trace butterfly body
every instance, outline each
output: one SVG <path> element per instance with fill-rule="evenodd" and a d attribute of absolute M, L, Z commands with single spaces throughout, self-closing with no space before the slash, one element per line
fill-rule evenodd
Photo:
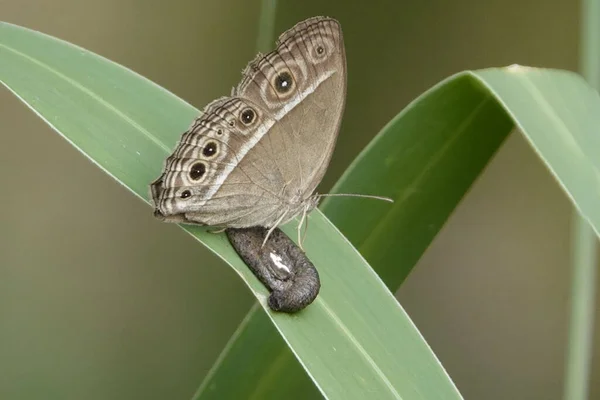
<path fill-rule="evenodd" d="M 162 175 L 151 184 L 151 194 L 155 207 L 155 216 L 165 221 L 233 228 L 243 228 L 255 226 L 275 227 L 315 208 L 319 199 L 313 193 L 323 177 L 332 155 L 340 125 L 345 102 L 346 82 L 346 65 L 342 34 L 339 23 L 331 18 L 315 17 L 298 24 L 280 36 L 276 50 L 265 55 L 258 55 L 244 71 L 242 80 L 229 97 L 223 97 L 211 102 L 183 135 L 173 153 L 166 159 Z"/>

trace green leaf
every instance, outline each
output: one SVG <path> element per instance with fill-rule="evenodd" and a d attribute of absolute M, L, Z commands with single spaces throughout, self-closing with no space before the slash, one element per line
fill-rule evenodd
<path fill-rule="evenodd" d="M 320 212 L 310 214 L 310 230 L 305 243 L 308 255 L 320 271 L 322 290 L 316 301 L 304 311 L 295 315 L 273 314 L 267 310 L 269 317 L 325 395 L 334 398 L 354 399 L 373 398 L 416 399 L 461 398 L 455 387 L 415 327 L 385 286 L 355 249 Z M 4 23 L 0 27 L 0 80 L 36 113 L 94 162 L 139 197 L 146 200 L 148 183 L 159 174 L 163 161 L 183 131 L 187 128 L 198 111 L 158 86 L 122 67 L 80 48 L 30 30 Z M 203 228 L 185 226 L 185 230 L 217 254 L 238 273 L 266 309 L 267 292 L 237 256 L 223 235 L 208 234 Z M 289 225 L 283 228 L 294 236 L 295 226 Z M 260 370 L 263 364 L 244 366 Z"/>
<path fill-rule="evenodd" d="M 334 187 L 333 192 L 386 195 L 396 199 L 392 207 L 369 200 L 336 197 L 327 199 L 321 208 L 370 263 L 390 288 L 397 289 L 429 245 L 447 218 L 506 137 L 517 125 L 597 233 L 600 225 L 600 133 L 600 102 L 598 94 L 577 75 L 569 72 L 515 67 L 464 72 L 448 78 L 425 93 L 413 102 L 387 125 L 353 163 Z M 299 393 L 311 393 L 307 377 L 293 382 L 285 382 L 279 378 L 301 374 L 298 364 L 286 354 L 290 351 L 270 330 L 270 359 L 263 360 L 265 369 L 275 360 L 288 360 L 285 364 L 278 362 L 278 376 L 269 375 L 269 379 L 280 382 L 278 387 L 270 387 L 276 395 L 268 398 L 284 398 Z M 268 332 L 267 320 L 261 314 L 251 311 L 247 319 L 253 320 L 241 329 L 220 361 L 221 369 L 212 370 L 203 384 L 225 381 L 231 369 L 252 349 L 233 342 L 243 343 L 257 331 Z M 196 398 L 227 398 L 231 393 L 228 387 L 217 385 L 218 390 Z M 250 392 L 263 381 L 240 379 L 235 387 Z"/>
<path fill-rule="evenodd" d="M 333 190 L 339 192 L 380 193 L 397 199 L 392 207 L 384 208 L 379 204 L 367 204 L 363 199 L 359 205 L 349 199 L 327 199 L 325 213 L 377 270 L 389 287 L 396 288 L 419 258 L 435 234 L 506 135 L 517 126 L 578 208 L 598 233 L 600 225 L 600 173 L 599 96 L 579 75 L 564 71 L 511 66 L 512 67 L 463 72 L 445 80 L 417 99 L 388 124 L 347 170 Z M 396 246 L 400 237 L 404 246 Z M 354 215 L 350 221 L 346 215 Z"/>

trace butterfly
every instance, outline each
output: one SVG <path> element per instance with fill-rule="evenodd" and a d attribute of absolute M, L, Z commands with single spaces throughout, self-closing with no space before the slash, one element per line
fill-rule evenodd
<path fill-rule="evenodd" d="M 315 208 L 323 194 L 313 193 L 326 172 L 336 143 L 346 101 L 346 58 L 341 26 L 335 19 L 326 17 L 313 17 L 298 23 L 279 37 L 275 50 L 265 55 L 260 54 L 244 69 L 240 83 L 232 91 L 231 96 L 220 98 L 210 103 L 182 136 L 173 153 L 166 159 L 162 175 L 151 184 L 151 196 L 155 207 L 154 215 L 163 221 L 211 226 L 221 228 L 245 228 L 258 226 L 269 228 L 263 244 L 275 228 L 299 216 L 298 241 L 302 247 L 301 228 L 308 212 Z M 389 200 L 377 196 L 351 195 Z"/>

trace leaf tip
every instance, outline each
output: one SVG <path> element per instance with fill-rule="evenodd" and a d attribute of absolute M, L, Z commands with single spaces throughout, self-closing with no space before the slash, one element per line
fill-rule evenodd
<path fill-rule="evenodd" d="M 532 69 L 532 68 L 525 66 L 524 66 L 517 64 L 513 64 L 506 67 L 506 68 L 508 72 L 518 73 L 527 72 L 527 71 Z"/>

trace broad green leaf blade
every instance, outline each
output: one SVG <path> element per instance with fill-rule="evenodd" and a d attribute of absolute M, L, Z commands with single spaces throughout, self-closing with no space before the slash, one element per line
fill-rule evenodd
<path fill-rule="evenodd" d="M 322 397 L 317 389 L 285 343 L 277 333 L 271 322 L 259 306 L 255 304 L 242 322 L 217 361 L 194 395 L 192 399 L 279 399 L 283 395 L 293 399 L 317 399 Z M 282 369 L 289 373 L 281 374 Z M 286 388 L 282 393 L 281 388 Z"/>
<path fill-rule="evenodd" d="M 577 75 L 562 71 L 512 67 L 460 73 L 445 80 L 419 97 L 389 123 L 351 165 L 332 191 L 340 193 L 365 193 L 392 196 L 396 201 L 390 208 L 369 200 L 338 198 L 327 199 L 321 208 L 362 253 L 390 288 L 396 290 L 423 253 L 455 207 L 516 123 L 583 213 L 589 217 L 597 232 L 600 197 L 598 163 L 600 155 L 600 102 L 597 94 Z M 266 367 L 275 359 L 289 359 L 285 365 L 279 364 L 278 377 L 298 375 L 299 366 L 289 357 L 283 355 L 290 350 L 274 339 L 272 347 L 279 346 L 279 353 L 272 348 L 273 359 L 264 361 Z M 306 382 L 280 383 L 275 399 L 308 390 Z M 253 330 L 266 330 L 258 322 L 252 321 L 232 341 L 243 342 L 254 334 Z M 221 365 L 225 370 L 244 357 L 244 348 L 222 356 Z M 251 391 L 262 381 L 240 380 L 237 384 Z M 229 394 L 228 387 L 219 387 L 211 398 Z M 216 369 L 206 380 L 213 381 L 224 379 Z M 264 320 L 262 315 L 254 313 L 253 320 Z"/>
<path fill-rule="evenodd" d="M 332 189 L 336 192 L 375 193 L 393 198 L 395 203 L 385 210 L 380 203 L 346 198 L 327 199 L 324 205 L 327 215 L 343 229 L 347 237 L 374 266 L 387 285 L 395 291 L 411 270 L 466 192 L 513 127 L 513 123 L 490 93 L 475 82 L 469 73 L 453 76 L 437 85 L 414 101 L 387 125 L 357 158 Z M 347 218 L 348 212 L 356 216 L 356 224 Z"/>
<path fill-rule="evenodd" d="M 330 398 L 359 399 L 370 397 L 381 399 L 437 399 L 460 398 L 459 393 L 417 330 L 386 287 L 352 246 L 318 210 L 310 215 L 310 231 L 305 243 L 308 255 L 320 271 L 322 290 L 316 301 L 301 313 L 294 315 L 268 313 L 269 317 L 323 393 Z M 0 80 L 58 132 L 107 172 L 141 198 L 146 199 L 147 185 L 160 171 L 164 158 L 198 111 L 176 97 L 130 71 L 82 49 L 50 37 L 3 22 L 0 26 Z M 207 234 L 204 229 L 187 226 L 186 230 L 227 262 L 244 280 L 265 309 L 267 292 L 237 256 L 223 235 Z M 284 230 L 293 234 L 296 227 L 287 225 Z M 246 366 L 261 369 L 262 365 Z"/>
<path fill-rule="evenodd" d="M 477 72 L 474 76 L 490 89 L 501 102 L 537 153 L 582 215 L 590 223 L 597 235 L 600 231 L 600 95 L 577 74 L 565 71 L 545 70 L 516 66 L 505 69 L 490 69 Z"/>
<path fill-rule="evenodd" d="M 397 199 L 392 208 L 384 209 L 379 205 L 363 203 L 360 207 L 346 199 L 336 201 L 334 208 L 332 198 L 325 204 L 328 216 L 377 270 L 390 287 L 395 288 L 418 259 L 441 224 L 477 174 L 503 138 L 516 124 L 580 211 L 586 216 L 596 231 L 600 225 L 600 209 L 597 205 L 600 194 L 600 138 L 599 127 L 600 97 L 578 75 L 564 71 L 514 67 L 462 72 L 442 82 L 411 104 L 389 124 L 359 156 L 336 185 L 334 191 L 368 193 L 386 188 L 383 194 Z M 463 119 L 453 122 L 456 129 L 450 128 L 446 133 L 440 125 L 448 122 L 444 111 L 450 108 Z M 424 142 L 438 137 L 439 147 L 434 152 L 428 151 Z M 359 220 L 359 224 L 346 217 L 351 214 Z M 396 246 L 400 237 L 407 246 Z M 480 118 L 489 119 L 479 126 Z M 398 266 L 407 270 L 396 272 Z M 393 187 L 393 181 L 402 183 Z"/>

